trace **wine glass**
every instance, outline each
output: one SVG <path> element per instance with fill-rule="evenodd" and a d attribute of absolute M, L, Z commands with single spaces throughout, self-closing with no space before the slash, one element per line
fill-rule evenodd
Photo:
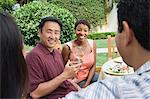
<path fill-rule="evenodd" d="M 84 53 L 81 46 L 78 46 L 76 50 L 76 59 L 78 63 L 82 63 L 82 59 L 84 55 Z"/>
<path fill-rule="evenodd" d="M 71 63 L 74 64 L 79 64 L 83 62 L 82 59 L 84 55 L 84 53 L 81 46 L 78 46 L 75 51 L 74 60 L 71 60 Z M 78 77 L 74 77 L 72 80 L 73 82 L 78 83 L 80 81 L 76 78 Z M 81 65 L 79 68 L 81 69 Z M 76 73 L 77 73 L 77 72 L 76 71 Z"/>

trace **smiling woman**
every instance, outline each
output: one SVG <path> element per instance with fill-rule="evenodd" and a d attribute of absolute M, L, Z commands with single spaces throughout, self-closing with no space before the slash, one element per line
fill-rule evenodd
<path fill-rule="evenodd" d="M 97 74 L 95 78 L 94 76 L 96 67 L 96 46 L 95 41 L 86 38 L 89 34 L 90 30 L 90 24 L 85 20 L 78 20 L 75 24 L 75 28 L 76 39 L 72 41 L 66 43 L 63 48 L 62 53 L 62 55 L 64 60 L 64 64 L 65 64 L 69 61 L 67 60 L 74 61 L 78 61 L 75 63 L 82 62 L 82 64 L 79 71 L 77 73 L 77 78 L 73 79 L 74 82 L 80 85 L 80 87 L 86 87 L 92 82 L 97 81 L 98 76 Z M 94 78 L 96 79 L 93 79 Z"/>

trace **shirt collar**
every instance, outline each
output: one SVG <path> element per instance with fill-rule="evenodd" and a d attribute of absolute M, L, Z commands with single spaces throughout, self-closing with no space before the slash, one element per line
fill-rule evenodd
<path fill-rule="evenodd" d="M 149 60 L 144 64 L 139 68 L 139 69 L 134 72 L 137 74 L 142 74 L 142 73 L 150 71 L 150 60 Z"/>
<path fill-rule="evenodd" d="M 49 54 L 51 54 L 55 52 L 55 51 L 54 49 L 51 53 L 42 43 L 39 42 L 37 45 L 44 53 L 48 55 Z"/>

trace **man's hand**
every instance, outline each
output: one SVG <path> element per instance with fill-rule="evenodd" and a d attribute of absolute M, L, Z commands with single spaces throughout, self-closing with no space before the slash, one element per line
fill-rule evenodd
<path fill-rule="evenodd" d="M 71 63 L 67 63 L 63 72 L 61 75 L 65 78 L 68 79 L 75 77 L 77 72 L 79 71 L 81 64 L 82 63 L 78 64 L 72 64 L 71 66 L 67 65 Z"/>
<path fill-rule="evenodd" d="M 52 80 L 46 82 L 40 83 L 38 87 L 31 93 L 31 95 L 33 98 L 37 98 L 38 99 L 38 98 L 49 94 L 55 90 L 57 88 L 65 81 L 68 79 L 75 77 L 76 73 L 80 68 L 81 64 L 75 64 L 71 66 L 65 66 L 65 68 L 63 72 L 64 73 L 62 73 L 58 76 L 56 77 Z"/>

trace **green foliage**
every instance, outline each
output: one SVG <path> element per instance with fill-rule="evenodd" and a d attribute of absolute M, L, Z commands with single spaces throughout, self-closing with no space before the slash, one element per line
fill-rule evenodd
<path fill-rule="evenodd" d="M 101 66 L 106 62 L 108 61 L 108 54 L 106 53 L 97 53 L 96 56 L 96 66 Z"/>
<path fill-rule="evenodd" d="M 67 9 L 71 11 L 76 18 L 77 19 L 85 19 L 89 21 L 91 25 L 92 24 L 93 26 L 102 25 L 104 22 L 106 17 L 105 8 L 105 0 L 51 0 L 51 2 L 57 5 Z M 48 1 L 50 0 L 46 0 Z"/>
<path fill-rule="evenodd" d="M 11 11 L 12 9 L 12 5 L 13 7 L 16 2 L 16 0 L 0 0 L 0 11 L 4 10 Z"/>
<path fill-rule="evenodd" d="M 36 1 L 33 2 L 29 3 L 25 5 L 19 9 L 14 12 L 13 14 L 16 18 L 17 24 L 20 26 L 22 34 L 24 35 L 25 39 L 25 44 L 30 45 L 35 45 L 38 40 L 39 40 L 38 33 L 38 27 L 37 27 L 41 18 L 47 16 L 52 16 L 56 17 L 61 20 L 61 21 L 63 24 L 63 30 L 61 34 L 61 42 L 63 43 L 71 40 L 72 38 L 73 40 L 73 33 L 74 35 L 73 28 L 75 20 L 75 19 L 71 13 L 67 10 L 59 7 L 53 4 L 46 3 L 46 2 L 44 3 Z"/>
<path fill-rule="evenodd" d="M 114 3 L 117 3 L 121 0 L 113 0 Z"/>
<path fill-rule="evenodd" d="M 105 32 L 103 33 L 92 33 L 88 35 L 89 40 L 90 39 L 97 40 L 102 39 L 106 39 L 108 35 L 111 35 L 113 37 L 117 34 L 114 32 Z"/>

